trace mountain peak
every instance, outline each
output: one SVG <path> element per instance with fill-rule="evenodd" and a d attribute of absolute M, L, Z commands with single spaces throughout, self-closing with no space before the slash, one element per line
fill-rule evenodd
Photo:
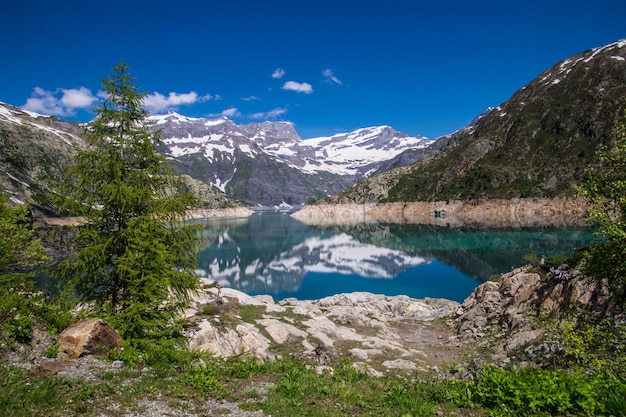
<path fill-rule="evenodd" d="M 198 118 L 194 118 L 182 115 L 170 109 L 167 113 L 158 115 L 153 115 L 149 116 L 149 120 L 153 121 L 156 125 L 170 122 L 171 123 L 181 123 L 200 120 L 202 120 Z"/>

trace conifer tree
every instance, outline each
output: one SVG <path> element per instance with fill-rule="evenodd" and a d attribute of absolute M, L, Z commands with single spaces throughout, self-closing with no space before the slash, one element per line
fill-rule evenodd
<path fill-rule="evenodd" d="M 182 222 L 186 210 L 198 204 L 196 199 L 192 194 L 179 192 L 180 187 L 175 176 L 165 164 L 165 158 L 157 152 L 159 133 L 151 130 L 143 104 L 146 93 L 139 92 L 124 62 L 120 62 L 109 77 L 101 82 L 106 98 L 96 109 L 96 117 L 86 128 L 87 149 L 79 151 L 68 177 L 69 189 L 66 194 L 70 206 L 84 215 L 85 221 L 75 241 L 76 253 L 62 263 L 58 273 L 60 279 L 69 285 L 83 301 L 93 302 L 97 313 L 107 318 L 123 337 L 135 344 L 156 340 L 160 341 L 174 339 L 180 336 L 178 318 L 200 282 L 194 273 L 198 241 L 192 227 Z"/>
<path fill-rule="evenodd" d="M 16 205 L 9 202 L 9 195 L 5 193 L 0 193 L 0 287 L 11 287 L 21 283 L 31 274 L 26 272 L 41 266 L 51 259 L 46 256 L 45 249 L 36 234 L 36 230 L 28 218 L 28 211 L 26 205 Z"/>

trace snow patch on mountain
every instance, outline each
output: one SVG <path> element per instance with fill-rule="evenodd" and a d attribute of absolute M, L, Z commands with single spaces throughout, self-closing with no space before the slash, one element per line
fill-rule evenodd
<path fill-rule="evenodd" d="M 364 171 L 362 169 L 382 161 L 391 159 L 408 149 L 413 149 L 426 147 L 432 142 L 423 136 L 411 137 L 388 126 L 378 126 L 359 129 L 349 133 L 339 134 L 329 137 L 322 137 L 305 140 L 304 144 L 313 148 L 315 157 L 308 160 L 303 169 L 313 172 L 318 171 L 327 171 L 339 174 L 348 175 L 362 174 L 367 176 L 375 168 Z"/>
<path fill-rule="evenodd" d="M 181 115 L 175 112 L 171 112 L 161 115 L 155 115 L 150 117 L 153 123 L 157 125 L 165 124 L 169 122 L 170 123 L 184 123 L 196 121 L 204 119 L 194 118 Z"/>
<path fill-rule="evenodd" d="M 82 139 L 75 135 L 66 131 L 62 131 L 57 128 L 43 124 L 48 122 L 51 117 L 43 115 L 30 111 L 15 107 L 6 103 L 0 102 L 0 117 L 1 117 L 10 122 L 19 125 L 27 125 L 31 127 L 51 133 L 57 140 L 60 140 L 71 146 L 75 146 L 80 143 L 82 143 Z M 25 115 L 29 117 L 24 117 Z"/>
<path fill-rule="evenodd" d="M 595 59 L 601 54 L 606 54 L 610 56 L 610 58 L 626 62 L 626 59 L 621 55 L 616 55 L 615 52 L 621 52 L 620 50 L 626 46 L 626 39 L 623 39 L 604 46 L 592 49 L 593 50 L 563 60 L 558 66 L 558 72 L 551 72 L 554 68 L 550 70 L 546 71 L 545 75 L 541 78 L 540 82 L 546 85 L 555 85 L 561 83 L 564 79 L 577 65 L 584 64 L 588 64 Z"/>
<path fill-rule="evenodd" d="M 426 147 L 432 142 L 423 136 L 411 137 L 388 126 L 378 126 L 359 129 L 352 132 L 303 140 L 297 133 L 293 124 L 288 122 L 267 122 L 238 125 L 226 118 L 214 119 L 191 118 L 172 112 L 165 115 L 151 116 L 151 121 L 163 131 L 163 142 L 168 148 L 167 154 L 172 159 L 194 154 L 204 155 L 207 160 L 213 161 L 215 154 L 233 157 L 236 149 L 252 157 L 264 153 L 306 174 L 326 173 L 363 177 L 374 171 L 379 163 L 393 158 L 407 149 Z"/>

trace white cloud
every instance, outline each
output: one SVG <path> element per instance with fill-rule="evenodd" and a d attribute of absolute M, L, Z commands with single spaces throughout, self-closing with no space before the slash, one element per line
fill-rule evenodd
<path fill-rule="evenodd" d="M 28 98 L 24 107 L 27 110 L 47 115 L 64 116 L 74 116 L 76 109 L 85 109 L 91 106 L 98 98 L 92 94 L 88 88 L 82 87 L 75 89 L 58 89 L 54 91 L 45 90 L 39 87 L 35 87 L 30 98 Z"/>
<path fill-rule="evenodd" d="M 262 100 L 259 97 L 252 95 L 248 97 L 242 97 L 241 100 L 249 102 L 250 101 L 257 101 Z"/>
<path fill-rule="evenodd" d="M 313 90 L 312 86 L 308 83 L 304 82 L 305 83 L 300 83 L 293 81 L 286 81 L 281 89 L 294 91 L 309 94 L 313 92 Z"/>
<path fill-rule="evenodd" d="M 108 97 L 107 93 L 103 91 L 98 91 L 95 96 L 88 88 L 84 87 L 69 89 L 58 89 L 54 91 L 49 91 L 36 86 L 23 107 L 27 110 L 47 115 L 64 116 L 74 116 L 77 109 L 87 109 L 100 99 L 106 100 Z M 184 105 L 189 105 L 213 99 L 220 99 L 219 95 L 214 97 L 209 94 L 202 96 L 193 91 L 186 93 L 181 93 L 171 92 L 166 96 L 157 92 L 151 93 L 146 96 L 143 103 L 146 109 L 151 112 L 158 113 L 173 107 Z"/>
<path fill-rule="evenodd" d="M 241 114 L 237 108 L 235 107 L 231 107 L 226 109 L 219 113 L 211 113 L 207 114 L 207 117 L 229 117 L 227 118 L 237 117 L 241 116 Z"/>
<path fill-rule="evenodd" d="M 340 80 L 334 75 L 332 70 L 330 69 L 325 69 L 323 72 L 323 76 L 326 77 L 327 81 L 336 83 L 337 84 L 341 85 L 343 84 L 341 80 Z"/>
<path fill-rule="evenodd" d="M 92 105 L 98 99 L 91 92 L 87 87 L 81 87 L 77 89 L 62 89 L 63 95 L 60 100 L 61 103 L 68 108 L 86 108 Z"/>
<path fill-rule="evenodd" d="M 147 110 L 155 113 L 162 112 L 172 107 L 195 104 L 197 102 L 203 102 L 214 98 L 209 94 L 200 97 L 196 92 L 192 91 L 188 93 L 182 93 L 170 92 L 167 97 L 157 92 L 151 93 L 146 96 L 144 100 L 144 105 Z"/>
<path fill-rule="evenodd" d="M 276 118 L 286 113 L 288 109 L 282 108 L 275 108 L 275 109 L 265 112 L 260 112 L 251 114 L 250 116 L 255 119 L 271 119 Z"/>
<path fill-rule="evenodd" d="M 226 109 L 221 112 L 221 116 L 230 117 L 236 117 L 241 115 L 237 108 L 233 107 Z"/>
<path fill-rule="evenodd" d="M 284 69 L 282 68 L 277 68 L 272 74 L 272 78 L 279 79 L 283 77 L 286 73 Z"/>
<path fill-rule="evenodd" d="M 109 94 L 106 92 L 102 90 L 99 90 L 96 95 L 100 98 L 104 100 L 105 100 L 109 98 Z"/>

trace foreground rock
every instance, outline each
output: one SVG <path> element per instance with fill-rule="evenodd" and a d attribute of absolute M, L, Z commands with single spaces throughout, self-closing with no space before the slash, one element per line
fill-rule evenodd
<path fill-rule="evenodd" d="M 59 352 L 68 356 L 69 358 L 74 359 L 84 355 L 99 354 L 105 353 L 110 350 L 119 348 L 123 345 L 123 340 L 112 327 L 103 320 L 98 318 L 80 320 L 62 331 L 57 340 Z"/>
<path fill-rule="evenodd" d="M 291 215 L 295 218 L 309 225 L 350 224 L 369 222 L 408 224 L 422 224 L 455 227 L 485 227 L 492 228 L 515 227 L 545 227 L 550 226 L 563 227 L 588 225 L 589 220 L 586 215 L 588 207 L 584 200 L 563 198 L 548 199 L 530 198 L 518 198 L 514 199 L 455 201 L 417 202 L 366 204 L 331 204 L 309 205 Z"/>
<path fill-rule="evenodd" d="M 209 352 L 226 357 L 248 353 L 264 360 L 270 360 L 281 354 L 317 358 L 325 366 L 340 357 L 348 357 L 355 361 L 356 367 L 376 375 L 392 370 L 400 370 L 404 372 L 441 370 L 443 364 L 472 362 L 476 365 L 488 363 L 503 366 L 512 363 L 540 362 L 561 349 L 554 332 L 539 324 L 539 318 L 566 311 L 580 310 L 604 315 L 613 308 L 607 283 L 584 280 L 579 272 L 564 265 L 550 270 L 529 266 L 516 269 L 497 280 L 483 283 L 461 304 L 443 299 L 414 299 L 404 296 L 388 296 L 359 292 L 337 295 L 313 301 L 286 299 L 276 303 L 269 295 L 252 297 L 236 290 L 218 287 L 206 280 L 204 291 L 194 299 L 194 307 L 188 311 L 190 348 Z M 241 315 L 228 313 L 247 310 L 245 321 Z"/>
<path fill-rule="evenodd" d="M 538 269 L 528 266 L 516 269 L 504 275 L 496 282 L 486 282 L 479 286 L 463 303 L 458 312 L 457 340 L 473 346 L 492 349 L 492 362 L 506 364 L 512 359 L 527 361 L 542 359 L 559 351 L 559 342 L 547 328 L 538 324 L 538 319 L 563 312 L 583 311 L 605 316 L 613 307 L 611 294 L 605 281 L 584 280 L 579 271 L 563 265 L 558 268 L 552 268 L 546 275 L 540 274 Z M 544 357 L 536 359 L 533 355 L 538 352 Z"/>
<path fill-rule="evenodd" d="M 454 315 L 461 306 L 456 302 L 440 299 L 430 299 L 418 300 L 403 296 L 392 297 L 361 292 L 337 295 L 313 301 L 287 299 L 277 303 L 269 296 L 252 297 L 232 289 L 213 287 L 207 282 L 209 287 L 195 299 L 194 306 L 187 314 L 193 326 L 189 331 L 191 349 L 209 351 L 217 355 L 228 357 L 246 352 L 264 360 L 274 359 L 278 352 L 299 356 L 317 358 L 321 364 L 328 364 L 343 356 L 351 357 L 356 362 L 356 366 L 375 374 L 399 367 L 406 371 L 437 369 L 444 362 L 460 361 L 466 352 L 447 343 L 454 335 L 451 327 L 433 320 Z M 239 316 L 229 317 L 228 312 L 237 310 L 236 305 L 257 312 L 245 321 Z"/>

